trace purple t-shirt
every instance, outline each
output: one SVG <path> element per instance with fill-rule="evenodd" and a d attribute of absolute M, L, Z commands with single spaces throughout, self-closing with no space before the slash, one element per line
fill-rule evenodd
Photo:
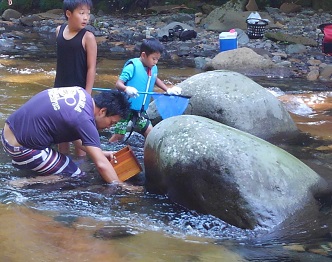
<path fill-rule="evenodd" d="M 14 134 L 19 144 L 31 149 L 43 149 L 53 144 L 57 144 L 63 142 L 68 142 L 81 139 L 84 146 L 91 146 L 100 147 L 100 140 L 99 135 L 94 118 L 94 107 L 92 98 L 83 88 L 77 87 L 66 87 L 64 88 L 54 88 L 43 91 L 34 96 L 8 118 L 6 122 Z"/>

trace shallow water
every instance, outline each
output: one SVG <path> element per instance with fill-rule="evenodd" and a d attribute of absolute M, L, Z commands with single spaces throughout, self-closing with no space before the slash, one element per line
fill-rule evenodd
<path fill-rule="evenodd" d="M 84 158 L 76 160 L 89 175 L 80 180 L 73 179 L 46 185 L 42 184 L 20 188 L 16 188 L 10 185 L 11 181 L 29 175 L 25 172 L 12 168 L 9 157 L 1 150 L 0 157 L 0 261 L 158 261 L 318 261 L 329 261 L 332 247 L 331 237 L 329 233 L 332 222 L 330 216 L 330 204 L 327 200 L 319 216 L 319 221 L 308 223 L 309 220 L 295 221 L 291 226 L 293 231 L 289 238 L 280 239 L 275 235 L 256 238 L 258 232 L 252 232 L 235 228 L 212 216 L 198 214 L 193 211 L 187 210 L 169 201 L 167 197 L 138 192 L 126 191 L 104 184 L 89 160 Z M 324 84 L 310 83 L 300 80 L 255 79 L 277 96 L 291 113 L 300 128 L 307 135 L 292 144 L 280 145 L 308 164 L 323 176 L 328 178 L 332 173 L 332 128 L 332 93 Z M 0 127 L 11 113 L 37 92 L 52 86 L 55 74 L 55 59 L 47 59 L 30 61 L 26 59 L 2 57 L 0 71 Z M 113 87 L 124 62 L 99 58 L 95 87 Z M 200 71 L 190 68 L 169 68 L 164 64 L 159 64 L 160 76 L 167 84 L 175 84 Z M 142 137 L 136 134 L 129 141 L 141 163 L 143 162 Z M 100 133 L 104 149 L 119 150 L 123 144 L 107 145 L 108 131 Z"/>

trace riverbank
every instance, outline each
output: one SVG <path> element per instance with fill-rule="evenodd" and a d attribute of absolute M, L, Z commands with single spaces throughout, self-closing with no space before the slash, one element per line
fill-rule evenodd
<path fill-rule="evenodd" d="M 91 24 L 87 27 L 95 34 L 98 44 L 98 56 L 113 59 L 127 59 L 138 55 L 140 42 L 149 34 L 153 37 L 158 37 L 158 32 L 174 21 L 194 29 L 197 33 L 197 37 L 183 42 L 176 37 L 164 43 L 166 51 L 162 58 L 161 62 L 175 67 L 179 66 L 194 67 L 204 70 L 205 63 L 219 53 L 219 32 L 205 29 L 209 26 L 203 22 L 207 14 L 187 14 L 180 8 L 165 12 L 157 13 L 157 15 L 125 14 L 118 14 L 106 15 L 99 13 L 91 16 Z M 260 39 L 238 38 L 238 47 L 248 47 L 262 56 L 270 59 L 279 66 L 286 67 L 292 71 L 292 77 L 303 78 L 313 81 L 322 81 L 329 87 L 331 86 L 332 64 L 332 58 L 321 52 L 321 33 L 317 26 L 321 24 L 332 20 L 331 14 L 312 10 L 304 9 L 297 13 L 286 14 L 275 8 L 268 8 L 262 15 L 267 14 L 272 20 L 266 28 L 266 33 L 277 33 L 289 37 L 282 41 L 264 37 Z M 3 55 L 14 55 L 30 57 L 55 57 L 55 27 L 65 21 L 62 10 L 50 10 L 49 12 L 8 19 L 0 21 L 0 45 Z M 289 42 L 296 36 L 302 36 L 309 40 L 316 41 L 316 45 L 307 45 Z M 246 30 L 239 24 L 234 23 L 234 28 L 245 34 Z"/>

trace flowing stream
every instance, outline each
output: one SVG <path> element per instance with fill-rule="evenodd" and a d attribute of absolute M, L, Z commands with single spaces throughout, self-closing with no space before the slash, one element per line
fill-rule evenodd
<path fill-rule="evenodd" d="M 76 159 L 77 162 L 89 175 L 81 180 L 60 181 L 52 184 L 37 184 L 32 186 L 16 187 L 11 183 L 30 174 L 24 171 L 19 171 L 11 166 L 9 157 L 0 149 L 0 261 L 26 262 L 33 261 L 112 261 L 116 262 L 129 261 L 260 261 L 332 261 L 332 244 L 330 232 L 332 221 L 330 214 L 331 204 L 329 200 L 325 200 L 317 223 L 305 223 L 306 219 L 294 222 L 294 231 L 282 239 L 271 236 L 257 239 L 256 232 L 238 229 L 212 216 L 200 214 L 172 203 L 166 196 L 123 190 L 104 184 L 88 158 Z M 277 96 L 284 104 L 304 134 L 300 139 L 290 144 L 280 145 L 310 166 L 326 179 L 332 174 L 332 92 L 322 83 L 310 83 L 303 80 L 268 79 L 255 79 L 259 83 Z M 33 95 L 42 90 L 52 87 L 55 75 L 55 59 L 32 59 L 2 56 L 0 60 L 0 124 L 1 128 L 6 118 Z M 96 87 L 113 87 L 124 61 L 99 58 L 97 68 Z M 159 66 L 159 77 L 169 84 L 175 84 L 200 71 L 192 68 L 169 68 L 161 62 Z M 142 137 L 134 133 L 130 143 L 142 164 L 143 162 Z M 124 146 L 120 144 L 110 145 L 106 142 L 110 133 L 106 131 L 100 133 L 104 149 L 117 150 Z"/>

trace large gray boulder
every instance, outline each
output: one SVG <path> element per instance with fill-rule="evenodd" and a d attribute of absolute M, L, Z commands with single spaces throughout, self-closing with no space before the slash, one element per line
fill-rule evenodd
<path fill-rule="evenodd" d="M 207 62 L 205 66 L 205 70 L 218 70 L 222 69 L 231 70 L 243 74 L 247 76 L 260 76 L 283 77 L 291 77 L 293 74 L 289 68 L 278 65 L 273 62 L 269 57 L 260 55 L 251 49 L 246 47 L 239 48 L 225 51 L 218 54 L 212 59 Z"/>
<path fill-rule="evenodd" d="M 231 23 L 230 27 L 229 25 L 223 26 L 223 22 L 225 21 L 224 16 L 225 16 L 229 13 L 231 13 L 231 18 L 232 18 L 243 11 L 247 2 L 246 0 L 236 0 L 234 1 L 230 1 L 216 8 L 210 12 L 207 16 L 207 17 L 202 20 L 202 25 L 208 30 L 214 30 L 218 31 L 221 30 L 221 31 L 225 30 L 227 31 L 235 27 L 242 28 L 236 24 L 232 23 Z M 242 21 L 245 19 L 241 19 Z"/>
<path fill-rule="evenodd" d="M 20 23 L 21 21 L 22 25 L 31 27 L 37 22 L 41 21 L 42 19 L 41 20 L 40 16 L 33 14 L 34 15 L 25 16 L 20 18 Z"/>
<path fill-rule="evenodd" d="M 245 5 L 249 2 L 246 0 L 236 0 L 234 1 L 229 1 L 223 5 L 214 9 L 201 21 L 201 25 L 207 30 L 215 31 L 217 32 L 228 31 L 233 28 L 240 28 L 246 31 L 247 27 L 246 19 L 247 19 L 251 13 L 251 11 L 245 11 Z M 266 19 L 269 21 L 268 28 L 274 22 L 272 18 L 269 13 L 260 11 L 259 14 L 262 19 Z"/>
<path fill-rule="evenodd" d="M 156 125 L 147 137 L 144 150 L 144 159 L 147 191 L 168 195 L 171 200 L 188 208 L 204 213 L 213 215 L 237 227 L 252 229 L 257 227 L 270 229 L 284 221 L 297 211 L 305 207 L 318 208 L 314 197 L 316 193 L 324 192 L 327 187 L 326 182 L 311 169 L 299 160 L 285 151 L 265 141 L 254 136 L 203 117 L 186 115 L 168 118 Z"/>
<path fill-rule="evenodd" d="M 298 129 L 295 123 L 283 105 L 277 98 L 264 88 L 249 78 L 239 73 L 225 70 L 216 70 L 195 75 L 178 84 L 183 90 L 183 94 L 191 96 L 189 104 L 184 114 L 203 116 L 224 124 L 252 134 L 266 140 L 274 140 L 290 138 L 298 134 Z M 155 106 L 152 102 L 148 111 L 149 116 L 153 121 L 154 126 L 159 120 Z"/>
<path fill-rule="evenodd" d="M 22 15 L 21 13 L 13 9 L 7 9 L 3 12 L 2 17 L 2 19 L 6 21 L 10 21 L 14 19 L 19 19 Z"/>

